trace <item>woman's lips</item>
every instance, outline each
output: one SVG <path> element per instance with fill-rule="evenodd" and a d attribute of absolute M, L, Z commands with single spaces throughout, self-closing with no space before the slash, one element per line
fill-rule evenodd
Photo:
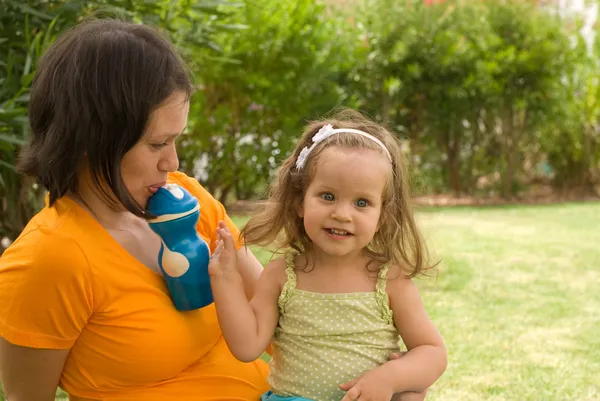
<path fill-rule="evenodd" d="M 149 187 L 149 191 L 154 194 L 155 193 L 162 187 L 167 184 L 165 183 L 167 182 L 163 182 L 156 184 L 152 185 Z"/>

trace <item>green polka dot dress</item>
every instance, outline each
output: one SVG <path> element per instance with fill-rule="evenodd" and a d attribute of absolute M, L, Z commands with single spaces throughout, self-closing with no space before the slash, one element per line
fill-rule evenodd
<path fill-rule="evenodd" d="M 289 253 L 285 255 L 287 280 L 279 298 L 280 319 L 273 340 L 271 370 L 268 380 L 273 392 L 280 396 L 299 396 L 317 401 L 339 401 L 346 393 L 339 389 L 339 384 L 346 382 L 388 361 L 391 353 L 399 351 L 399 335 L 394 325 L 392 312 L 388 304 L 388 297 L 385 289 L 388 266 L 384 264 L 380 270 L 375 292 L 341 293 L 317 293 L 296 289 L 296 275 L 293 262 L 293 254 Z"/>

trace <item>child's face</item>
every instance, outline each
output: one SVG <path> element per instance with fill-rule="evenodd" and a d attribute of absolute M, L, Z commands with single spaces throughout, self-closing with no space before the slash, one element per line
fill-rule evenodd
<path fill-rule="evenodd" d="M 317 249 L 331 256 L 348 256 L 359 253 L 372 239 L 378 228 L 382 204 L 382 197 L 387 178 L 390 174 L 391 165 L 385 156 L 373 150 L 330 147 L 322 151 L 316 166 L 315 174 L 307 190 L 299 214 L 303 218 L 305 230 Z"/>

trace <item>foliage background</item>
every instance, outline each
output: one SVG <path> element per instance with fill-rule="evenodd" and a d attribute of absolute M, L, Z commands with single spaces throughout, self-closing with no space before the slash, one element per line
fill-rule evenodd
<path fill-rule="evenodd" d="M 44 192 L 31 181 L 13 171 L 18 151 L 28 136 L 27 117 L 28 92 L 38 57 L 59 34 L 88 16 L 115 17 L 153 24 L 168 33 L 190 65 L 199 91 L 193 96 L 188 129 L 179 143 L 182 170 L 197 178 L 225 204 L 261 198 L 280 159 L 287 155 L 306 122 L 327 114 L 340 105 L 357 108 L 389 126 L 402 139 L 411 167 L 415 195 L 449 194 L 458 197 L 527 199 L 544 190 L 562 198 L 596 196 L 600 161 L 599 117 L 598 45 L 587 38 L 597 30 L 585 14 L 563 14 L 553 2 L 448 0 L 444 2 L 376 0 L 345 2 L 241 0 L 190 1 L 186 0 L 27 0 L 0 0 L 0 237 L 14 238 L 43 202 Z"/>

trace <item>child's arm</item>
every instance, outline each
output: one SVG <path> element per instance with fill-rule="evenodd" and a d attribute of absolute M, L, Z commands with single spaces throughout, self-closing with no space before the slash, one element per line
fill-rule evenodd
<path fill-rule="evenodd" d="M 408 350 L 407 354 L 398 359 L 387 362 L 383 365 L 366 373 L 355 381 L 342 385 L 343 390 L 351 387 L 342 401 L 356 400 L 361 394 L 368 396 L 378 396 L 391 398 L 391 394 L 411 391 L 420 392 L 431 386 L 445 371 L 447 364 L 447 353 L 443 340 L 427 315 L 417 288 L 411 280 L 400 277 L 388 280 L 387 287 L 395 324 Z"/>
<path fill-rule="evenodd" d="M 237 268 L 237 255 L 233 239 L 229 233 L 220 225 L 219 233 L 222 243 L 211 260 L 209 268 L 211 279 L 211 284 L 218 318 L 224 338 L 232 354 L 241 361 L 249 362 L 258 358 L 267 347 L 273 336 L 279 316 L 278 307 L 278 298 L 280 294 L 282 282 L 281 278 L 285 276 L 282 258 L 269 264 L 261 274 L 257 282 L 253 298 L 249 302 L 246 298 L 242 279 Z"/>

